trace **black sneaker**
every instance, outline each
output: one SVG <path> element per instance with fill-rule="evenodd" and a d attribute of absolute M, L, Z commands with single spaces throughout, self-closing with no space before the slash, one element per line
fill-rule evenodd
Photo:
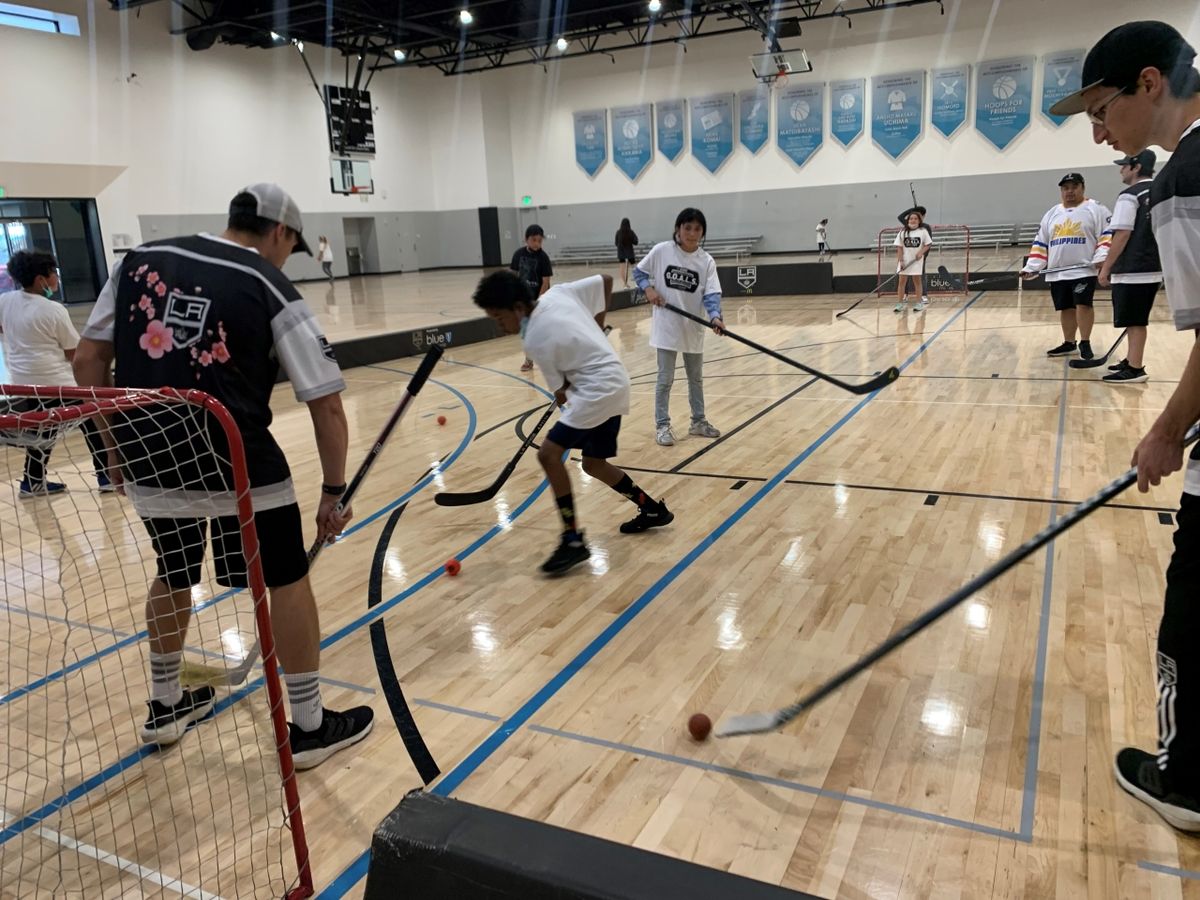
<path fill-rule="evenodd" d="M 1134 384 L 1143 383 L 1148 380 L 1148 376 L 1144 368 L 1134 368 L 1130 366 L 1126 366 L 1125 368 L 1117 370 L 1103 377 L 1102 381 L 1112 384 Z"/>
<path fill-rule="evenodd" d="M 639 508 L 638 515 L 631 520 L 620 524 L 620 533 L 631 534 L 643 532 L 649 529 L 668 525 L 673 521 L 674 517 L 661 499 L 654 507 L 647 506 Z"/>
<path fill-rule="evenodd" d="M 148 701 L 149 712 L 146 720 L 141 729 L 141 738 L 143 742 L 167 746 L 179 741 L 192 723 L 199 721 L 209 714 L 214 705 L 215 693 L 211 687 L 204 686 L 191 690 L 184 690 L 181 700 L 173 706 L 169 706 L 157 700 Z"/>
<path fill-rule="evenodd" d="M 541 572 L 553 575 L 561 574 L 590 557 L 590 551 L 583 539 L 583 531 L 578 532 L 563 532 L 560 544 L 554 552 L 541 566 Z"/>
<path fill-rule="evenodd" d="M 1128 747 L 1120 750 L 1115 759 L 1114 769 L 1117 781 L 1123 789 L 1144 802 L 1175 828 L 1187 832 L 1200 832 L 1200 800 L 1179 793 L 1173 790 L 1166 772 L 1159 768 L 1156 758 L 1151 754 L 1136 748 Z"/>
<path fill-rule="evenodd" d="M 1091 346 L 1090 341 L 1085 340 L 1081 340 L 1078 345 L 1080 358 L 1086 360 L 1093 359 L 1095 355 Z"/>
<path fill-rule="evenodd" d="M 1116 372 L 1129 367 L 1128 358 L 1123 359 L 1118 363 L 1107 367 L 1109 371 Z"/>
<path fill-rule="evenodd" d="M 369 734 L 373 726 L 374 713 L 370 707 L 360 706 L 342 712 L 324 709 L 321 727 L 311 731 L 304 731 L 289 721 L 289 741 L 295 769 L 299 771 L 313 768 L 323 762 L 337 751 L 361 741 Z"/>
<path fill-rule="evenodd" d="M 1051 349 L 1046 352 L 1046 356 L 1053 357 L 1066 356 L 1075 353 L 1076 349 L 1076 343 L 1072 341 L 1065 341 L 1056 347 Z"/>

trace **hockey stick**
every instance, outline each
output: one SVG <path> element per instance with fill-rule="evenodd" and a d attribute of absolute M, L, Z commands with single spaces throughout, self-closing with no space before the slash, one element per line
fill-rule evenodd
<path fill-rule="evenodd" d="M 1127 334 L 1127 329 L 1125 329 L 1118 336 L 1112 345 L 1102 357 L 1095 358 L 1087 360 L 1083 359 L 1075 359 L 1069 360 L 1068 364 L 1071 368 L 1080 369 L 1085 369 L 1098 367 L 1105 364 L 1120 344 L 1125 338 Z"/>
<path fill-rule="evenodd" d="M 546 423 L 554 411 L 557 404 L 557 400 L 552 400 L 539 420 L 525 439 L 516 453 L 492 484 L 483 490 L 457 493 L 443 492 L 435 494 L 434 501 L 440 506 L 458 506 L 471 505 L 489 501 L 497 494 L 514 470 L 521 457 L 532 443 L 535 437 Z"/>
<path fill-rule="evenodd" d="M 845 315 L 869 298 L 877 296 L 884 286 L 897 278 L 900 273 L 896 272 L 888 278 L 881 282 L 870 292 L 857 300 L 848 307 L 840 312 L 836 313 L 835 318 L 839 318 Z"/>
<path fill-rule="evenodd" d="M 443 348 L 434 345 L 426 354 L 417 370 L 410 380 L 403 395 L 362 463 L 335 506 L 333 511 L 339 514 L 351 504 L 353 498 L 380 454 L 386 441 L 415 397 L 421 390 L 443 353 Z M 255 643 L 238 665 L 230 669 L 199 665 L 185 662 L 181 669 L 181 682 L 191 685 L 234 686 L 243 684 L 260 654 L 260 644 L 256 636 Z M 318 539 L 308 550 L 307 557 L 309 565 L 313 564 L 326 543 Z"/>
<path fill-rule="evenodd" d="M 733 716 L 718 725 L 713 734 L 720 737 L 769 732 L 789 723 L 856 676 L 924 630 L 977 592 L 1124 491 L 1138 479 L 1135 467 L 1129 470 L 1090 498 L 1080 503 L 1061 519 L 1045 528 L 1009 554 L 989 567 L 938 604 L 908 623 L 853 664 L 842 670 L 795 703 L 770 713 L 753 713 Z M 1200 438 L 1200 426 L 1193 426 L 1184 440 L 1185 447 Z"/>
<path fill-rule="evenodd" d="M 961 291 L 971 287 L 976 287 L 990 283 L 998 284 L 1009 281 L 1014 275 L 1020 280 L 1020 272 L 999 273 L 970 280 L 964 283 L 961 279 L 954 275 L 943 265 L 938 265 L 938 275 L 948 281 L 955 290 Z M 1042 270 L 1034 274 L 1039 276 L 1083 268 L 1083 266 L 1066 266 Z"/>
<path fill-rule="evenodd" d="M 424 784 L 428 785 L 441 774 L 440 770 L 421 734 L 406 700 L 394 666 L 387 639 L 386 626 L 381 618 L 370 623 L 369 630 L 374 659 L 381 686 L 399 734 Z M 383 569 L 386 552 L 396 525 L 407 506 L 406 502 L 392 513 L 380 535 L 372 565 L 369 581 L 367 608 L 372 610 L 381 602 Z"/>
<path fill-rule="evenodd" d="M 899 377 L 899 369 L 893 366 L 863 384 L 850 384 L 818 370 L 807 366 L 780 353 L 739 335 L 727 329 L 723 329 L 724 335 L 809 374 L 854 394 L 869 394 L 885 387 Z M 663 303 L 664 308 L 706 327 L 712 327 L 705 320 L 669 303 Z"/>

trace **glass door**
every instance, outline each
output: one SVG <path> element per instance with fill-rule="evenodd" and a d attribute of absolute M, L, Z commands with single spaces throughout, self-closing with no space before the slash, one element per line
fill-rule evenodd
<path fill-rule="evenodd" d="M 53 230 L 49 219 L 21 219 L 19 220 L 0 220 L 0 264 L 3 268 L 0 272 L 0 291 L 13 290 L 17 287 L 7 273 L 7 262 L 11 255 L 19 251 L 37 248 L 56 254 Z M 66 300 L 64 284 L 60 292 L 64 295 L 62 299 Z"/>

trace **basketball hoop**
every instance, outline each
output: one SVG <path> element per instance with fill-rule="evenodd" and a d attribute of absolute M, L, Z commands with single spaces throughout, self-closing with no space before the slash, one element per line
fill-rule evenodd
<path fill-rule="evenodd" d="M 774 79 L 772 80 L 771 85 L 772 89 L 788 86 L 788 74 L 789 70 L 785 67 L 780 67 Z"/>

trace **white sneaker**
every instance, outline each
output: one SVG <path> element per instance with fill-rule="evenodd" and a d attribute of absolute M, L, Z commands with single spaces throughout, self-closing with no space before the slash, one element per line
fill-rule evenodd
<path fill-rule="evenodd" d="M 923 297 L 914 305 L 913 310 L 915 312 L 921 312 L 925 310 L 928 306 L 928 302 L 927 298 Z"/>
<path fill-rule="evenodd" d="M 901 313 L 905 311 L 906 307 L 906 300 L 901 300 L 895 305 L 894 310 L 895 313 Z"/>
<path fill-rule="evenodd" d="M 720 437 L 720 432 L 705 419 L 693 421 L 689 429 L 689 435 L 698 436 L 708 438 L 715 438 Z"/>
<path fill-rule="evenodd" d="M 656 442 L 662 446 L 672 446 L 677 442 L 670 425 L 665 425 L 657 427 L 656 438 Z"/>

